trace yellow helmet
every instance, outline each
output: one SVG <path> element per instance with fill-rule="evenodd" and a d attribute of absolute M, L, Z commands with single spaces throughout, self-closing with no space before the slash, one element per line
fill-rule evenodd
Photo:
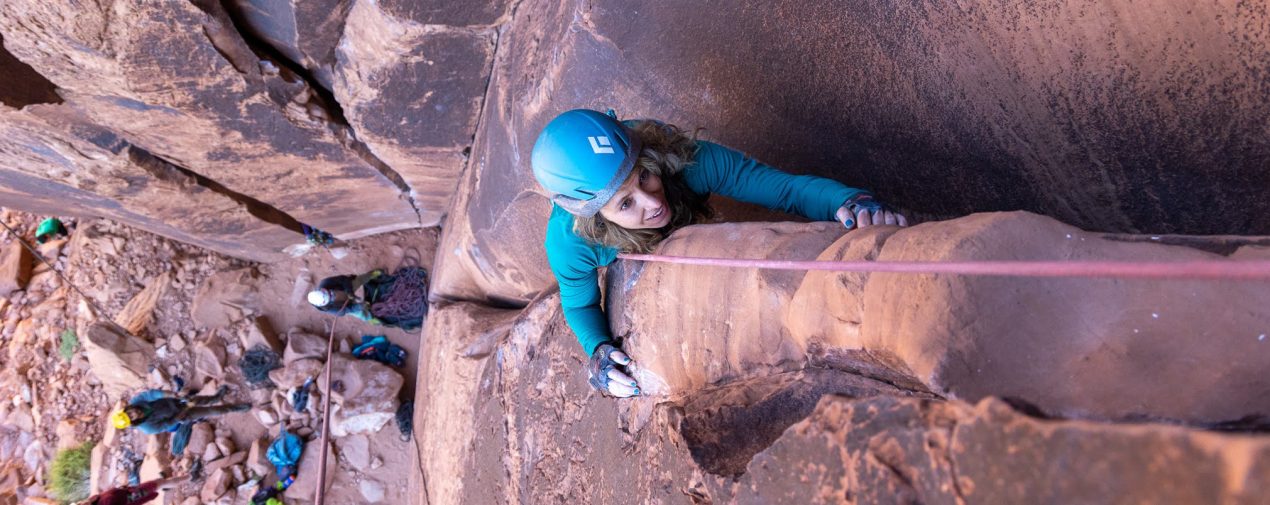
<path fill-rule="evenodd" d="M 122 430 L 131 427 L 131 420 L 126 411 L 124 410 L 119 410 L 112 414 L 110 418 L 112 425 L 117 429 Z"/>

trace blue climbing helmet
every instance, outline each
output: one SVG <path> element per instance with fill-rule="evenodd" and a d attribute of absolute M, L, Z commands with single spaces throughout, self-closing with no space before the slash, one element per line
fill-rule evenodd
<path fill-rule="evenodd" d="M 544 127 L 533 148 L 531 162 L 535 178 L 548 193 L 553 202 L 572 214 L 583 217 L 593 217 L 609 200 L 631 172 L 640 151 L 640 139 L 617 119 L 615 113 L 610 110 L 607 114 L 585 109 L 575 109 L 560 114 Z"/>

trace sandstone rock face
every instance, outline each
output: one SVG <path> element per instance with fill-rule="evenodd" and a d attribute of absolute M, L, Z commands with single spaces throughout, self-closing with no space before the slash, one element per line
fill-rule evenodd
<path fill-rule="evenodd" d="M 438 297 L 524 303 L 554 285 L 538 245 L 549 207 L 533 181 L 528 158 L 538 131 L 556 114 L 576 107 L 615 108 L 622 117 L 656 117 L 682 126 L 707 128 L 701 136 L 737 148 L 785 170 L 829 176 L 866 189 L 918 216 L 950 217 L 985 211 L 1024 209 L 1098 231 L 1207 234 L 1270 234 L 1266 199 L 1240 200 L 1250 189 L 1269 186 L 1270 145 L 1260 123 L 1270 112 L 1270 85 L 1258 76 L 1268 72 L 1266 12 L 1229 4 L 1195 7 L 1187 2 L 1074 1 L 1048 7 L 976 2 L 935 6 L 876 3 L 851 9 L 826 1 L 734 6 L 610 2 L 600 5 L 532 0 L 521 4 L 502 39 L 467 176 L 460 183 L 433 286 Z M 729 222 L 749 213 L 729 206 L 722 211 Z M 1198 205 L 1226 218 L 1212 219 L 1188 210 Z M 1151 15 L 1126 17 L 1120 14 L 1145 10 Z M 632 18 L 649 21 L 632 29 Z"/>
<path fill-rule="evenodd" d="M 62 105 L 35 104 L 18 111 L 0 107 L 0 157 L 2 161 L 0 198 L 8 205 L 56 215 L 96 215 L 134 224 L 152 232 L 235 256 L 264 261 L 277 259 L 282 248 L 304 240 L 300 234 L 266 222 L 252 214 L 246 204 L 202 185 L 196 176 L 123 139 L 120 135 L 94 123 L 78 111 Z"/>
<path fill-rule="evenodd" d="M 512 324 L 495 354 L 473 360 L 455 360 L 463 342 L 439 343 L 421 356 L 421 409 L 416 412 L 422 454 L 448 454 L 446 458 L 424 458 L 429 502 L 530 503 L 567 495 L 578 502 L 813 503 L 1024 503 L 1039 495 L 1052 502 L 1152 502 L 1181 500 L 1197 503 L 1257 503 L 1270 481 L 1270 468 L 1260 463 L 1270 446 L 1263 436 L 1219 433 L 1161 424 L 1122 424 L 1034 419 L 992 397 L 973 405 L 899 387 L 833 366 L 761 374 L 686 393 L 676 403 L 649 396 L 616 402 L 593 393 L 554 296 L 530 304 Z M 490 326 L 492 317 L 472 317 L 482 309 L 472 304 L 451 304 L 432 312 L 427 334 L 477 335 Z"/>
<path fill-rule="evenodd" d="M 482 415 L 497 415 L 498 411 L 488 408 L 493 399 L 487 394 L 494 386 L 493 381 L 482 381 L 491 361 L 488 352 L 476 359 L 462 357 L 466 348 L 485 337 L 497 341 L 487 347 L 496 348 L 508 338 L 518 314 L 516 310 L 496 309 L 471 303 L 455 303 L 435 306 L 430 312 L 423 333 L 427 337 L 420 349 L 414 416 L 415 436 L 422 446 L 451 451 L 448 458 L 422 458 L 423 471 L 428 475 L 462 476 L 466 474 L 465 462 L 473 450 L 471 442 L 489 437 L 491 447 L 506 439 L 502 429 L 477 430 L 477 418 Z M 429 480 L 430 498 L 441 502 L 460 503 L 462 483 L 446 478 Z M 411 489 L 422 489 L 423 485 L 418 475 L 411 475 Z M 538 304 L 538 310 L 551 311 L 552 305 Z M 491 479 L 498 479 L 499 472 L 490 472 Z"/>
<path fill-rule="evenodd" d="M 494 0 L 451 5 L 446 1 L 414 2 L 409 7 L 362 0 L 354 2 L 344 26 L 344 36 L 335 51 L 336 73 L 333 89 L 349 120 L 372 151 L 400 173 L 417 203 L 428 210 L 421 219 L 424 226 L 438 225 L 452 197 L 472 139 L 488 81 L 489 64 L 493 59 L 497 33 L 489 24 L 495 18 L 457 20 L 475 24 L 483 21 L 487 26 L 444 26 L 444 16 L 426 15 L 418 10 L 432 8 L 439 13 L 460 11 L 479 12 L 482 8 L 500 12 L 506 2 Z"/>
<path fill-rule="evenodd" d="M 320 90 L 334 98 L 367 150 L 392 169 L 409 188 L 425 227 L 438 224 L 451 198 L 473 136 L 498 35 L 495 26 L 507 8 L 507 1 L 455 2 L 433 1 L 400 3 L 359 0 L 331 0 L 319 2 L 297 2 L 285 0 L 235 0 L 230 12 L 240 28 L 282 55 L 287 63 L 311 73 Z"/>
<path fill-rule="evenodd" d="M 337 1 L 296 5 L 282 1 L 169 3 L 132 2 L 78 9 L 68 4 L 14 5 L 0 17 L 4 45 L 0 65 L 20 82 L 0 95 L 0 129 L 13 132 L 0 145 L 5 203 L 32 210 L 112 217 L 232 255 L 259 260 L 273 260 L 284 247 L 299 242 L 300 221 L 345 238 L 438 223 L 452 195 L 473 136 L 498 33 L 494 25 L 506 12 L 506 1 L 459 8 L 445 3 L 408 5 Z M 70 9 L 77 13 L 73 20 L 60 15 Z"/>
<path fill-rule="evenodd" d="M 885 275 L 872 275 L 865 286 L 861 347 L 894 351 L 930 387 L 974 402 L 987 395 L 1021 398 L 1055 415 L 1120 419 L 1163 418 L 1213 424 L 1266 412 L 1270 381 L 1264 372 L 1270 364 L 1269 342 L 1260 338 L 1270 322 L 1261 300 L 1270 299 L 1270 286 L 1263 282 L 1146 281 Z M 1137 261 L 1223 260 L 1217 255 L 1187 248 L 1105 240 L 1039 216 L 1013 213 L 978 215 L 942 223 L 932 223 L 898 231 L 883 244 L 878 260 L 1034 259 L 1039 260 L 1090 259 Z M 1245 250 L 1240 256 L 1267 258 L 1267 251 Z"/>
<path fill-rule="evenodd" d="M 625 117 L 664 118 L 792 172 L 832 176 L 925 218 L 1022 208 L 1101 232 L 1266 234 L 1270 99 L 1267 12 L 1254 4 L 1111 0 L 1022 5 L 984 2 L 852 5 L 820 0 L 732 5 L 634 2 L 285 0 L 53 2 L 11 1 L 0 13 L 0 202 L 43 212 L 107 216 L 243 258 L 268 261 L 297 240 L 301 221 L 345 238 L 434 223 L 449 215 L 432 286 L 441 306 L 429 318 L 416 421 L 431 486 L 418 486 L 436 503 L 636 502 L 807 503 L 1134 501 L 1254 502 L 1266 494 L 1265 437 L 1207 433 L 1177 426 L 1041 420 L 1021 412 L 1121 421 L 1161 418 L 1196 427 L 1265 414 L 1265 288 L 1250 285 L 824 274 L 787 274 L 617 264 L 609 279 L 610 313 L 640 365 L 648 396 L 623 402 L 604 399 L 587 388 L 577 345 L 561 317 L 540 243 L 550 206 L 533 183 L 527 157 L 539 129 L 557 113 L 574 107 L 614 108 Z M 685 230 L 664 249 L 807 259 L 1216 258 L 1200 251 L 1112 241 L 1028 215 L 987 215 L 908 228 L 843 234 L 832 226 L 754 225 Z M 341 405 L 333 427 L 382 425 L 400 383 L 370 371 L 349 380 L 377 405 Z M 194 307 L 200 325 L 215 328 L 251 315 L 252 292 L 238 306 Z M 150 361 L 144 347 L 101 353 L 126 372 Z M 317 478 L 311 446 L 293 494 L 311 492 Z M 725 203 L 724 221 L 768 215 Z M 1247 248 L 1232 257 L 1264 257 L 1265 251 Z"/>
<path fill-rule="evenodd" d="M 158 156 L 210 178 L 234 192 L 249 195 L 304 222 L 345 237 L 418 225 L 417 217 L 396 186 L 344 144 L 349 134 L 324 116 L 323 105 L 304 81 L 263 66 L 217 4 L 128 2 L 97 9 L 77 9 L 72 5 L 46 3 L 7 10 L 0 23 L 8 50 L 58 85 L 65 103 Z M 124 27 L 110 21 L 116 9 L 128 13 L 129 23 Z M 57 14 L 74 8 L 79 14 L 74 22 Z M 174 25 L 194 29 L 172 31 Z"/>
<path fill-rule="evenodd" d="M 673 265 L 624 262 L 611 269 L 607 292 L 608 311 L 615 335 L 626 335 L 627 343 L 623 346 L 640 365 L 654 374 L 643 388 L 653 394 L 676 394 L 748 375 L 756 375 L 803 366 L 807 351 L 789 339 L 783 318 L 805 273 L 750 269 L 723 269 Z M 663 242 L 658 253 L 679 256 L 717 256 L 725 251 L 738 257 L 796 260 L 814 257 L 844 234 L 842 226 L 835 223 L 732 223 L 689 228 Z M 658 390 L 663 380 L 669 390 Z"/>
<path fill-rule="evenodd" d="M 1259 282 L 1226 282 L 1017 278 L 941 275 L 772 272 L 659 264 L 621 265 L 607 281 L 614 333 L 627 336 L 625 348 L 651 378 L 652 392 L 677 397 L 716 382 L 802 367 L 815 355 L 866 351 L 899 375 L 910 375 L 930 391 L 972 401 L 988 396 L 1018 398 L 1054 415 L 1123 420 L 1151 418 L 1207 425 L 1264 414 L 1270 383 L 1263 372 L 1270 364 L 1261 335 L 1270 324 L 1259 300 L 1270 299 L 1270 288 Z M 660 246 L 659 253 L 778 259 L 871 259 L 902 261 L 1107 259 L 1165 261 L 1222 260 L 1222 256 L 1190 248 L 1105 239 L 1040 216 L 1024 213 L 994 213 L 906 228 L 845 233 L 826 225 L 756 224 L 712 225 L 683 229 Z M 1265 251 L 1246 248 L 1239 257 L 1264 257 Z"/>
<path fill-rule="evenodd" d="M 750 463 L 751 472 L 734 485 L 737 490 L 755 489 L 754 502 L 783 503 L 836 503 L 844 496 L 857 503 L 1013 503 L 1023 501 L 1150 503 L 1257 503 L 1270 475 L 1265 466 L 1257 462 L 1270 447 L 1263 438 L 1199 432 L 1170 426 L 1120 426 L 1068 421 L 1041 421 L 1023 416 L 997 400 L 985 400 L 974 407 L 957 402 L 941 403 L 880 397 L 863 401 L 827 396 L 811 416 L 786 430 L 784 436 Z M 798 487 L 786 484 L 802 479 Z"/>

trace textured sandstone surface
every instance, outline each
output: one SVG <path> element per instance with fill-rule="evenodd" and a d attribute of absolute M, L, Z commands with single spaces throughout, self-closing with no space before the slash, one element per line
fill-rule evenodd
<path fill-rule="evenodd" d="M 13 2 L 0 17 L 0 68 L 15 82 L 0 93 L 0 102 L 14 109 L 39 103 L 74 109 L 124 141 L 305 223 L 348 237 L 439 222 L 448 213 L 446 268 L 437 280 L 438 296 L 523 304 L 551 286 L 540 254 L 522 245 L 534 243 L 548 207 L 530 181 L 527 155 L 536 131 L 557 112 L 574 107 L 616 108 L 623 116 L 665 118 L 789 170 L 827 175 L 867 188 L 918 216 L 947 217 L 988 210 L 1031 210 L 1093 231 L 1266 234 L 1264 188 L 1270 148 L 1261 120 L 1270 112 L 1266 11 L 1254 4 L 1075 0 L 1023 6 L 986 2 L 946 5 L 900 5 L 870 1 L 848 10 L 821 0 L 735 6 L 486 0 L 481 2 L 334 0 L 244 0 L 159 3 L 121 0 L 80 7 L 75 2 Z M 6 200 L 32 210 L 48 208 L 46 195 L 80 200 L 82 213 L 107 216 L 109 205 L 90 187 L 5 173 Z M 133 213 L 130 201 L 110 216 L 147 226 L 181 220 L 171 208 L 157 221 Z M 760 217 L 753 209 L 729 207 L 726 219 Z M 251 247 L 258 256 L 275 247 L 268 239 Z"/>
<path fill-rule="evenodd" d="M 235 0 L 228 9 L 241 30 L 296 69 L 311 76 L 318 89 L 339 104 L 341 113 L 370 153 L 396 173 L 401 184 L 407 185 L 414 203 L 419 207 L 422 226 L 438 225 L 447 208 L 472 141 L 497 38 L 496 26 L 507 8 L 506 2 L 378 2 L 362 0 L 299 2 L 284 0 Z"/>
<path fill-rule="evenodd" d="M 1270 366 L 1270 315 L 1263 301 L 1270 298 L 1270 286 L 1263 282 L 1147 280 L 1028 279 L 877 274 L 865 284 L 860 347 L 891 350 L 934 389 L 971 401 L 990 395 L 1021 398 L 1052 414 L 1110 419 L 1161 418 L 1197 423 L 1232 421 L 1270 410 L 1270 377 L 1263 372 Z M 1224 260 L 1221 256 L 1184 247 L 1105 240 L 1037 215 L 1012 213 L 975 215 L 948 222 L 924 224 L 894 233 L 883 245 L 878 260 L 1034 259 L 1039 260 L 1094 259 L 1130 261 Z M 1246 248 L 1236 252 L 1230 260 L 1270 257 L 1270 250 Z"/>
<path fill-rule="evenodd" d="M 424 457 L 424 470 L 411 484 L 423 494 L 414 503 L 536 503 L 557 501 L 663 503 L 1012 503 L 1040 497 L 1056 502 L 1136 503 L 1166 501 L 1193 503 L 1256 503 L 1270 484 L 1270 468 L 1259 462 L 1270 455 L 1270 442 L 1263 436 L 1220 433 L 1160 424 L 1118 424 L 1033 418 L 993 397 L 974 405 L 900 387 L 837 367 L 849 362 L 782 373 L 766 373 L 685 394 L 678 402 L 650 396 L 624 401 L 601 398 L 587 387 L 580 357 L 560 313 L 556 296 L 538 299 L 520 313 L 464 303 L 441 305 L 428 322 L 427 334 L 447 336 L 423 349 L 419 387 L 421 409 L 416 411 L 421 454 L 447 457 Z M 493 353 L 463 353 L 478 347 L 493 334 Z"/>
<path fill-rule="evenodd" d="M 1260 282 L 1050 279 L 912 274 L 800 273 L 624 262 L 608 276 L 609 316 L 626 349 L 650 377 L 649 391 L 674 398 L 724 380 L 803 367 L 811 355 L 865 351 L 900 375 L 909 375 L 931 391 L 973 402 L 987 396 L 1017 398 L 1053 415 L 1121 420 L 1164 419 L 1209 425 L 1267 413 L 1270 381 L 1263 372 L 1270 364 L 1270 319 L 1261 302 L 1270 298 L 1270 286 Z M 1188 247 L 1109 240 L 1034 214 L 1016 213 L 981 214 L 897 230 L 893 228 L 844 233 L 833 224 L 746 223 L 697 226 L 679 231 L 658 249 L 663 254 L 765 259 L 994 260 L 1084 259 L 1174 261 L 1224 258 Z M 1237 257 L 1266 257 L 1265 249 L 1243 248 Z"/>
<path fill-rule="evenodd" d="M 140 225 L 148 230 L 177 240 L 202 246 L 228 255 L 264 261 L 278 259 L 281 249 L 304 240 L 301 234 L 270 223 L 253 214 L 244 203 L 207 188 L 193 174 L 183 170 L 95 124 L 76 111 L 60 105 L 38 104 L 17 111 L 0 106 L 0 161 L 6 170 L 0 170 L 3 196 L 15 205 L 56 215 L 97 215 Z"/>
<path fill-rule="evenodd" d="M 786 430 L 782 437 L 752 460 L 748 472 L 732 488 L 752 492 L 737 503 L 1148 503 L 1260 503 L 1270 482 L 1270 471 L 1263 461 L 1270 447 L 1264 437 L 1209 433 L 1162 425 L 1111 425 L 1071 421 L 1047 421 L 1026 417 L 997 399 L 986 399 L 973 406 L 959 402 L 943 403 L 882 397 L 861 401 L 826 396 L 810 416 Z M 792 481 L 801 481 L 799 486 L 782 485 Z"/>
<path fill-rule="evenodd" d="M 417 217 L 396 186 L 345 145 L 348 132 L 330 121 L 324 105 L 303 80 L 260 62 L 216 3 L 116 2 L 90 9 L 52 1 L 6 9 L 0 20 L 7 49 L 57 85 L 65 104 L 154 154 L 219 182 L 231 190 L 252 196 L 301 220 L 338 235 L 357 236 L 372 231 L 389 231 L 418 225 Z M 129 22 L 113 22 L 123 15 Z M 74 18 L 61 15 L 76 11 Z"/>
<path fill-rule="evenodd" d="M 524 303 L 553 285 L 537 248 L 548 206 L 533 183 L 528 159 L 537 131 L 558 112 L 578 107 L 614 108 L 624 117 L 657 117 L 689 128 L 703 127 L 702 137 L 727 144 L 789 171 L 826 175 L 870 190 L 919 217 L 952 217 L 980 211 L 1029 210 L 1093 231 L 1206 234 L 1270 234 L 1269 203 L 1257 194 L 1270 184 L 1270 138 L 1263 122 L 1270 113 L 1270 34 L 1267 9 L 1257 3 L 1077 0 L 1019 5 L 1008 2 L 919 3 L 863 2 L 845 10 L 839 3 L 815 0 L 730 6 L 622 1 L 604 3 L 521 1 L 500 43 L 471 161 L 447 224 L 436 294 L 443 297 Z M 726 221 L 757 215 L 745 209 L 726 208 Z"/>
<path fill-rule="evenodd" d="M 1270 139 L 1264 127 L 1270 112 L 1270 12 L 1259 2 L 1099 1 L 912 3 L 807 1 L 752 3 L 346 0 L 14 1 L 0 11 L 0 204 L 43 213 L 106 217 L 237 257 L 273 264 L 304 222 L 346 238 L 443 223 L 445 232 L 432 267 L 435 305 L 418 348 L 418 380 L 364 383 L 369 390 L 415 393 L 419 462 L 407 492 L 421 503 L 897 503 L 1127 502 L 1257 503 L 1270 485 L 1265 428 L 1270 358 L 1265 284 L 757 272 L 619 262 L 609 269 L 606 290 L 612 323 L 637 361 L 646 396 L 625 402 L 602 398 L 587 386 L 581 353 L 561 316 L 541 242 L 550 206 L 531 179 L 528 154 L 538 130 L 558 112 L 576 107 L 615 108 L 622 116 L 663 118 L 792 172 L 824 175 L 867 189 L 925 222 L 986 211 L 1029 210 L 845 234 L 834 224 L 725 224 L 683 230 L 661 247 L 665 253 L 791 259 L 1265 259 L 1268 249 L 1224 243 L 1209 250 L 1161 245 L 1212 241 L 1164 234 L 1269 234 Z M 286 300 L 296 309 L 314 273 L 291 265 L 265 291 L 237 293 L 257 304 Z M 399 501 L 407 490 L 342 471 L 327 483 L 346 495 Z M 409 463 L 408 445 L 383 431 L 367 441 L 396 470 Z M 722 222 L 790 218 L 720 200 Z M 197 303 L 201 324 L 213 326 L 236 311 Z M 360 443 L 336 444 L 340 457 L 366 462 Z M 1201 430 L 1249 428 L 1245 434 Z"/>
<path fill-rule="evenodd" d="M 783 317 L 803 279 L 804 272 L 745 269 L 723 269 L 676 265 L 623 262 L 610 269 L 607 293 L 608 309 L 614 334 L 626 337 L 624 347 L 652 376 L 645 387 L 650 393 L 674 396 L 723 381 L 798 367 L 806 361 L 806 349 L 791 339 Z M 781 223 L 732 223 L 694 227 L 672 236 L 659 246 L 657 253 L 678 256 L 719 256 L 731 253 L 732 257 L 795 260 L 814 257 L 843 235 L 843 227 L 835 223 Z"/>
<path fill-rule="evenodd" d="M 38 211 L 111 217 L 239 257 L 267 260 L 298 240 L 299 223 L 307 223 L 346 239 L 405 228 L 437 225 L 445 213 L 472 140 L 506 3 L 459 7 L 442 2 L 406 5 L 343 1 L 302 4 L 264 0 L 253 2 L 108 2 L 83 8 L 59 2 L 8 6 L 0 16 L 0 67 L 14 82 L 0 93 L 0 127 L 16 132 L 0 143 L 0 172 L 6 204 Z M 156 178 L 160 185 L 172 178 L 126 160 L 134 152 L 174 167 L 189 181 L 173 195 L 145 187 Z M 211 192 L 182 202 L 180 193 Z M 237 242 L 223 236 L 243 234 Z M 60 209 L 55 201 L 73 202 Z"/>

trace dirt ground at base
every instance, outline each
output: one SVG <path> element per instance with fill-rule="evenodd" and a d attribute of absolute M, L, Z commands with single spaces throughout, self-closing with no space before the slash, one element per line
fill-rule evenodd
<path fill-rule="evenodd" d="M 167 460 L 167 436 L 149 437 L 129 430 L 112 433 L 107 421 L 108 412 L 140 390 L 110 395 L 79 345 L 64 344 L 66 330 L 82 332 L 98 311 L 105 319 L 114 317 L 147 286 L 167 282 L 138 336 L 154 345 L 154 360 L 148 371 L 146 387 L 172 388 L 171 377 L 182 377 L 189 391 L 210 390 L 222 384 L 230 388 L 225 402 L 259 402 L 268 395 L 250 391 L 236 363 L 244 352 L 242 336 L 256 321 L 282 336 L 293 330 L 326 338 L 334 322 L 335 350 L 347 352 L 364 335 L 382 335 L 407 350 L 407 363 L 396 370 L 405 380 L 398 398 L 404 401 L 413 398 L 421 334 L 369 324 L 350 317 L 336 318 L 312 309 L 303 295 L 326 276 L 362 273 L 379 267 L 390 272 L 404 266 L 431 266 L 438 235 L 436 228 L 398 232 L 345 243 L 329 251 L 318 247 L 286 261 L 263 265 L 230 258 L 107 221 L 62 218 L 71 235 L 38 247 L 65 277 L 65 281 L 37 260 L 29 286 L 0 299 L 0 398 L 7 400 L 0 404 L 0 495 L 21 499 L 47 497 L 47 469 L 57 449 L 85 442 L 97 443 L 101 467 L 94 463 L 98 490 L 125 483 L 128 452 L 146 460 L 141 466 L 141 479 L 184 473 L 199 455 L 189 451 L 181 458 Z M 413 444 L 402 439 L 396 426 L 391 422 L 375 433 L 332 438 L 337 469 L 328 485 L 327 503 L 404 503 L 408 477 L 417 464 Z M 229 453 L 244 452 L 257 440 L 271 440 L 279 430 L 265 428 L 253 411 L 226 415 L 210 421 L 215 440 L 230 446 Z M 0 209 L 0 218 L 33 244 L 35 227 L 45 217 Z M 165 503 L 205 503 L 199 497 L 203 482 L 186 483 L 162 498 Z M 229 503 L 245 503 L 251 493 L 239 489 L 238 496 Z M 205 348 L 215 349 L 216 360 L 199 359 Z M 8 246 L 16 238 L 5 230 L 0 246 Z M 288 503 L 305 503 L 304 496 L 288 499 Z M 305 430 L 306 439 L 319 437 Z M 73 287 L 82 290 L 88 302 Z"/>

